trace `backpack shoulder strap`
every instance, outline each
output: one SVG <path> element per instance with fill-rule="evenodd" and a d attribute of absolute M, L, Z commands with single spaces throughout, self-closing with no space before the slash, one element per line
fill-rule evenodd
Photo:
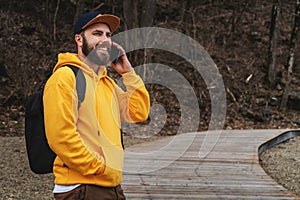
<path fill-rule="evenodd" d="M 73 70 L 73 72 L 76 78 L 76 89 L 78 97 L 78 110 L 81 104 L 84 100 L 85 96 L 86 85 L 86 81 L 83 73 L 81 69 L 77 67 L 70 65 L 66 66 Z"/>

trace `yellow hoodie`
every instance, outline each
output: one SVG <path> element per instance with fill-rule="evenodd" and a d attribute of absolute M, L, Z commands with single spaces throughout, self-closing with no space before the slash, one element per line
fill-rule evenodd
<path fill-rule="evenodd" d="M 120 121 L 133 122 L 137 122 L 144 121 L 148 117 L 150 104 L 148 93 L 141 78 L 135 74 L 134 70 L 128 73 L 122 75 L 126 91 L 124 91 L 116 85 L 114 81 L 107 77 L 106 67 L 100 67 L 98 74 L 80 60 L 76 54 L 70 53 L 64 53 L 58 55 L 58 62 L 53 70 L 53 74 L 46 83 L 43 99 L 46 135 L 50 146 L 57 155 L 54 165 L 55 184 L 71 185 L 72 184 L 93 184 L 101 186 L 113 187 L 121 183 L 122 179 L 122 172 L 124 157 L 124 152 L 122 148 L 120 130 Z M 71 65 L 81 69 L 86 79 L 86 91 L 84 100 L 81 104 L 79 110 L 77 107 L 78 99 L 76 91 L 76 81 L 73 71 L 65 65 Z"/>

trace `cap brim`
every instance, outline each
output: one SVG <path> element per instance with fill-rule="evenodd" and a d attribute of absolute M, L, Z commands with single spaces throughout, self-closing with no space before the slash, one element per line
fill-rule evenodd
<path fill-rule="evenodd" d="M 107 24 L 110 28 L 111 32 L 113 32 L 119 27 L 120 23 L 120 18 L 114 15 L 106 14 L 100 14 L 98 15 L 87 23 L 82 29 L 84 29 L 89 26 L 96 23 L 103 23 Z"/>

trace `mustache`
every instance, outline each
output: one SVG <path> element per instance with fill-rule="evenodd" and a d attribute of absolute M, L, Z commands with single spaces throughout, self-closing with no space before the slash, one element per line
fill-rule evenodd
<path fill-rule="evenodd" d="M 95 49 L 100 48 L 106 48 L 110 49 L 111 48 L 111 44 L 108 42 L 104 42 L 100 44 L 97 44 L 95 47 Z"/>

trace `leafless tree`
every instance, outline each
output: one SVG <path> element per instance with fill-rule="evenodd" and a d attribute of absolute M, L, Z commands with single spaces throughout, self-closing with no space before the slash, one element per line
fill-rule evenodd
<path fill-rule="evenodd" d="M 274 4 L 272 10 L 271 22 L 270 31 L 270 47 L 269 51 L 270 56 L 268 74 L 268 80 L 271 86 L 272 87 L 276 86 L 275 85 L 277 70 L 278 63 L 277 60 L 278 48 L 279 28 L 278 26 L 280 18 L 280 1 L 278 0 L 274 0 Z"/>
<path fill-rule="evenodd" d="M 55 11 L 53 21 L 53 38 L 55 42 L 56 40 L 56 21 L 58 13 L 58 12 L 60 5 L 60 0 L 57 0 L 56 8 Z"/>
<path fill-rule="evenodd" d="M 286 110 L 287 103 L 290 91 L 290 85 L 293 75 L 293 69 L 295 57 L 296 42 L 299 28 L 300 24 L 300 0 L 296 0 L 296 4 L 295 15 L 294 23 L 291 35 L 289 51 L 288 68 L 287 79 L 283 95 L 282 97 L 281 106 L 280 105 L 281 110 Z"/>
<path fill-rule="evenodd" d="M 156 13 L 156 4 L 155 0 L 124 0 L 123 3 L 123 9 L 124 25 L 124 29 L 127 30 L 135 28 L 144 27 L 150 27 L 153 25 L 155 13 Z M 147 62 L 148 53 L 147 49 L 143 49 L 143 64 L 146 64 Z M 133 63 L 137 63 L 140 58 L 135 55 L 134 55 L 129 59 L 131 59 Z M 148 40 L 146 39 L 150 37 L 141 38 L 141 36 L 137 35 L 133 37 L 135 38 L 139 38 L 141 40 Z M 145 67 L 143 71 L 144 72 L 143 76 L 145 76 L 146 71 L 147 71 Z"/>
<path fill-rule="evenodd" d="M 83 11 L 84 7 L 84 0 L 76 0 L 78 1 L 74 3 L 76 3 L 76 10 L 73 21 L 73 23 L 74 25 L 79 16 Z"/>

